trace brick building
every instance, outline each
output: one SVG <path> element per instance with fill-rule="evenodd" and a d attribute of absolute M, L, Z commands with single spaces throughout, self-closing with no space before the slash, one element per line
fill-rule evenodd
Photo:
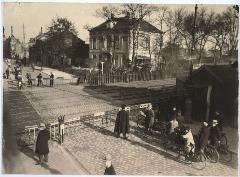
<path fill-rule="evenodd" d="M 111 68 L 117 68 L 125 66 L 130 62 L 128 61 L 133 61 L 135 64 L 148 63 L 155 65 L 157 60 L 159 60 L 159 49 L 162 42 L 162 32 L 154 26 L 147 22 L 143 20 L 139 21 L 138 19 L 130 19 L 128 16 L 124 17 L 116 18 L 112 17 L 101 24 L 89 30 L 90 34 L 90 43 L 89 58 L 94 62 L 96 67 L 100 62 L 102 62 L 110 64 Z"/>

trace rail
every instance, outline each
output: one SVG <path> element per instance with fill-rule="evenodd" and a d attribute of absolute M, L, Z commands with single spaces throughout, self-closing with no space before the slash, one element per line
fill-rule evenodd
<path fill-rule="evenodd" d="M 83 130 L 89 126 L 89 125 L 100 128 L 105 128 L 114 125 L 116 116 L 118 111 L 121 109 L 119 108 L 115 108 L 117 109 L 114 109 L 102 112 L 97 112 L 93 114 L 86 115 L 64 121 L 64 135 L 66 136 L 75 133 L 75 132 Z M 18 146 L 26 146 L 33 145 L 36 141 L 37 135 L 39 131 L 39 129 L 37 125 L 32 125 L 34 126 L 26 126 L 24 131 L 16 134 Z M 46 125 L 48 126 L 46 126 L 50 133 L 50 138 L 51 140 L 60 141 L 60 129 L 59 122 L 55 122 L 51 123 Z M 126 111 L 129 111 L 129 116 L 131 121 L 136 121 L 136 117 L 139 113 L 140 110 L 144 109 L 148 106 L 149 102 L 144 104 L 134 105 L 126 107 Z"/>

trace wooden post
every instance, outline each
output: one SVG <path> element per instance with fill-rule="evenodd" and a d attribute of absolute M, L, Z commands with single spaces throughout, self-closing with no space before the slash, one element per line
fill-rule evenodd
<path fill-rule="evenodd" d="M 212 85 L 208 85 L 207 96 L 207 101 L 206 99 L 207 103 L 206 118 L 206 122 L 210 121 L 209 120 L 209 116 L 210 110 L 211 99 Z"/>

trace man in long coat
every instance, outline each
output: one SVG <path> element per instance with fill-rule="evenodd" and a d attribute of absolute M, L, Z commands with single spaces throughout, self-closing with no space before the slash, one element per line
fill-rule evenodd
<path fill-rule="evenodd" d="M 208 124 L 207 122 L 203 122 L 203 126 L 202 127 L 199 131 L 198 135 L 199 147 L 202 152 L 203 152 L 204 149 L 208 143 L 208 140 L 210 132 L 208 125 Z"/>
<path fill-rule="evenodd" d="M 126 106 L 124 105 L 121 106 L 122 109 L 118 112 L 117 117 L 115 123 L 114 133 L 117 134 L 117 137 L 120 137 L 121 132 L 122 133 L 125 140 L 127 138 L 126 135 L 126 133 L 129 133 L 129 115 L 127 111 L 125 109 Z"/>
<path fill-rule="evenodd" d="M 43 160 L 45 160 L 45 162 L 48 162 L 48 157 L 49 151 L 48 142 L 50 138 L 50 132 L 47 130 L 46 129 L 45 124 L 41 123 L 39 128 L 40 130 L 38 134 L 36 143 L 36 147 L 35 151 L 39 158 L 39 162 L 35 165 L 41 165 L 43 164 Z"/>

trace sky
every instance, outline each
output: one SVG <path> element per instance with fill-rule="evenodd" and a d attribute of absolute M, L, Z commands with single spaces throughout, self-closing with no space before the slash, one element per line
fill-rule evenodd
<path fill-rule="evenodd" d="M 14 36 L 18 38 L 22 41 L 23 39 L 23 23 L 25 27 L 26 41 L 27 43 L 30 38 L 34 37 L 38 35 L 42 25 L 43 29 L 43 32 L 46 32 L 47 28 L 50 24 L 52 19 L 58 17 L 65 17 L 72 22 L 73 22 L 78 32 L 78 37 L 84 40 L 88 43 L 88 37 L 89 33 L 86 29 L 82 28 L 87 24 L 93 27 L 98 25 L 104 21 L 103 19 L 99 18 L 94 15 L 96 10 L 107 4 L 79 3 L 62 3 L 58 2 L 46 3 L 38 3 L 34 2 L 30 3 L 22 3 L 5 2 L 3 5 L 3 25 L 5 28 L 5 35 L 9 36 L 11 32 L 11 26 L 13 26 L 13 32 Z M 216 12 L 221 12 L 225 10 L 229 5 L 197 5 L 200 7 L 206 7 L 209 11 L 212 10 Z M 170 9 L 174 9 L 183 6 L 183 5 L 164 5 L 170 7 Z M 194 5 L 185 5 L 188 10 L 194 10 Z M 116 6 L 120 4 L 114 4 Z"/>

